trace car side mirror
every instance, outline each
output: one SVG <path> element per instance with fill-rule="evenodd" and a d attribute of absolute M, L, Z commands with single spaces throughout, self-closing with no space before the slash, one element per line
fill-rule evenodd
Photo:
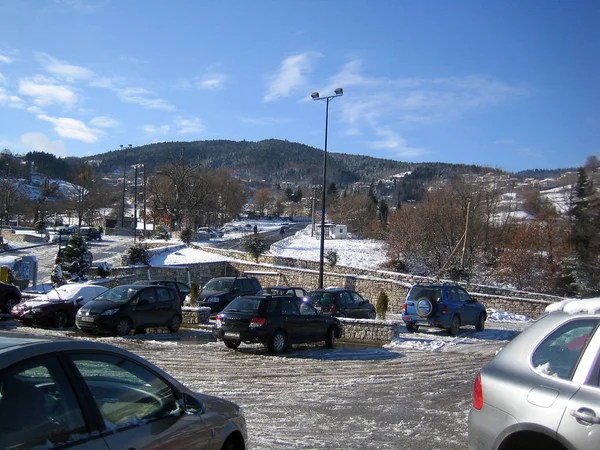
<path fill-rule="evenodd" d="M 78 305 L 82 305 L 83 301 L 83 296 L 80 296 L 75 299 L 75 303 Z"/>
<path fill-rule="evenodd" d="M 186 414 L 203 414 L 205 411 L 205 404 L 200 400 L 186 393 L 183 393 L 182 401 L 183 405 L 182 406 Z"/>

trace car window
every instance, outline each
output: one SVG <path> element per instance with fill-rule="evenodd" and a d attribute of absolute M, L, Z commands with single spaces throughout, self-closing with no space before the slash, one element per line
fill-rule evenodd
<path fill-rule="evenodd" d="M 537 372 L 542 374 L 565 379 L 571 379 L 578 361 L 598 323 L 598 319 L 584 319 L 580 320 L 573 320 L 566 323 L 552 333 L 537 347 L 532 356 L 532 365 Z"/>
<path fill-rule="evenodd" d="M 355 305 L 359 305 L 366 301 L 357 293 L 355 292 L 349 292 L 349 293 L 351 296 Z"/>
<path fill-rule="evenodd" d="M 83 417 L 69 383 L 57 359 L 53 358 L 29 362 L 4 370 L 0 375 L 0 447 L 5 448 L 50 448 L 68 442 L 73 442 L 86 438 L 88 433 Z"/>
<path fill-rule="evenodd" d="M 150 304 L 156 303 L 156 289 L 152 287 L 153 288 L 147 288 L 143 290 L 140 294 L 140 302 L 146 302 Z"/>
<path fill-rule="evenodd" d="M 254 287 L 250 279 L 243 279 L 242 282 L 242 290 L 245 292 L 252 292 L 254 291 Z"/>
<path fill-rule="evenodd" d="M 300 313 L 300 315 L 307 316 L 313 316 L 317 315 L 317 312 L 315 308 L 307 302 L 304 301 L 300 298 L 296 298 L 295 300 L 297 308 L 299 309 Z"/>
<path fill-rule="evenodd" d="M 260 305 L 261 299 L 259 298 L 242 297 L 238 297 L 231 302 L 225 307 L 224 311 L 233 311 L 246 312 L 253 313 L 258 311 Z"/>
<path fill-rule="evenodd" d="M 282 301 L 282 315 L 299 315 L 299 311 L 295 303 L 292 299 L 286 299 Z"/>
<path fill-rule="evenodd" d="M 162 302 L 168 302 L 173 300 L 173 297 L 171 289 L 166 288 L 162 287 L 157 287 L 156 291 L 157 293 L 157 301 Z"/>
<path fill-rule="evenodd" d="M 301 289 L 294 289 L 294 292 L 297 297 L 302 297 L 306 296 L 306 293 Z"/>
<path fill-rule="evenodd" d="M 442 297 L 441 287 L 416 286 L 414 286 L 410 291 L 407 300 L 417 300 L 422 298 L 426 298 L 432 301 L 437 301 Z"/>
<path fill-rule="evenodd" d="M 190 288 L 186 285 L 182 283 L 178 282 L 177 281 L 176 286 L 177 290 L 184 296 L 188 295 L 190 292 Z"/>
<path fill-rule="evenodd" d="M 456 287 L 456 289 L 462 302 L 466 302 L 471 300 L 471 296 L 462 288 L 460 287 Z"/>
<path fill-rule="evenodd" d="M 72 359 L 89 389 L 107 426 L 114 429 L 132 426 L 148 421 L 183 413 L 170 385 L 150 371 L 136 363 L 127 359 L 114 355 L 99 354 L 97 355 L 73 355 Z"/>
<path fill-rule="evenodd" d="M 206 283 L 202 290 L 217 291 L 225 291 L 229 292 L 231 289 L 233 284 L 233 280 L 229 279 L 213 279 Z"/>
<path fill-rule="evenodd" d="M 351 296 L 349 292 L 345 291 L 339 294 L 341 300 L 341 304 L 344 306 L 349 307 L 355 306 L 353 297 Z"/>

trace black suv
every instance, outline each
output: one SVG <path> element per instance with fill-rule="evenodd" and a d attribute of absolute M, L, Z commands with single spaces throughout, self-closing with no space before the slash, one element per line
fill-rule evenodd
<path fill-rule="evenodd" d="M 10 314 L 13 306 L 17 304 L 21 301 L 22 296 L 21 292 L 18 287 L 11 284 L 0 282 L 0 313 Z"/>
<path fill-rule="evenodd" d="M 132 284 L 118 286 L 108 290 L 96 297 L 78 310 L 76 317 L 76 324 L 79 329 L 88 332 L 113 333 L 119 335 L 129 335 L 132 329 L 139 333 L 144 332 L 146 328 L 157 327 L 167 327 L 169 331 L 173 333 L 178 331 L 182 322 L 181 306 L 178 295 L 174 289 L 162 286 Z"/>
<path fill-rule="evenodd" d="M 340 337 L 341 332 L 339 320 L 330 316 L 322 315 L 311 305 L 298 296 L 252 295 L 234 299 L 216 318 L 216 324 L 213 328 L 213 336 L 223 341 L 228 348 L 237 349 L 242 342 L 249 343 L 261 343 L 267 346 L 272 353 L 281 353 L 292 344 L 324 341 L 327 347 L 334 347 L 336 338 Z"/>
<path fill-rule="evenodd" d="M 221 277 L 213 278 L 204 285 L 200 294 L 198 306 L 211 307 L 211 314 L 215 314 L 219 312 L 234 299 L 239 296 L 256 294 L 261 288 L 259 281 L 253 277 L 239 276 L 241 277 Z"/>
<path fill-rule="evenodd" d="M 308 301 L 324 314 L 328 314 L 340 317 L 374 319 L 376 318 L 376 311 L 374 305 L 353 290 L 338 288 L 324 289 L 311 291 L 308 295 Z"/>

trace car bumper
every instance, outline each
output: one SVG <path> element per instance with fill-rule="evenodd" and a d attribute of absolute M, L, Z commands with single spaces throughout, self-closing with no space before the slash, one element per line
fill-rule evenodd
<path fill-rule="evenodd" d="M 219 328 L 215 326 L 212 330 L 212 334 L 216 339 L 228 341 L 237 341 L 249 343 L 249 342 L 256 343 L 263 343 L 268 341 L 272 333 L 272 330 L 266 329 L 255 329 L 251 330 L 247 329 L 239 330 L 241 329 L 227 329 Z"/>
<path fill-rule="evenodd" d="M 405 323 L 410 323 L 416 325 L 423 326 L 438 327 L 447 328 L 451 325 L 449 317 L 436 317 L 429 319 L 418 316 L 408 315 L 403 314 L 402 318 Z"/>
<path fill-rule="evenodd" d="M 483 408 L 479 410 L 471 408 L 468 418 L 468 450 L 497 450 L 504 439 L 510 434 L 511 430 L 517 431 L 518 423 L 514 417 L 494 407 L 484 404 Z"/>
<path fill-rule="evenodd" d="M 17 313 L 11 313 L 12 318 L 17 321 L 23 324 L 28 326 L 33 325 L 41 325 L 39 326 L 49 325 L 51 322 L 51 316 L 44 314 L 37 314 L 27 313 L 23 314 Z"/>
<path fill-rule="evenodd" d="M 110 316 L 102 317 L 104 316 L 96 316 L 92 317 L 84 316 L 76 316 L 76 320 L 75 320 L 77 328 L 83 331 L 89 332 L 104 333 L 113 333 L 117 322 L 117 318 Z"/>

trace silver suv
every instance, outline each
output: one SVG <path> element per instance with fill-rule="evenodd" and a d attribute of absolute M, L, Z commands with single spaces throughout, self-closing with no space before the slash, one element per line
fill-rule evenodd
<path fill-rule="evenodd" d="M 545 315 L 506 346 L 478 374 L 474 385 L 473 402 L 468 421 L 469 450 L 548 449 L 573 449 L 582 450 L 599 448 L 600 418 L 600 299 L 564 301 L 549 306 Z"/>

